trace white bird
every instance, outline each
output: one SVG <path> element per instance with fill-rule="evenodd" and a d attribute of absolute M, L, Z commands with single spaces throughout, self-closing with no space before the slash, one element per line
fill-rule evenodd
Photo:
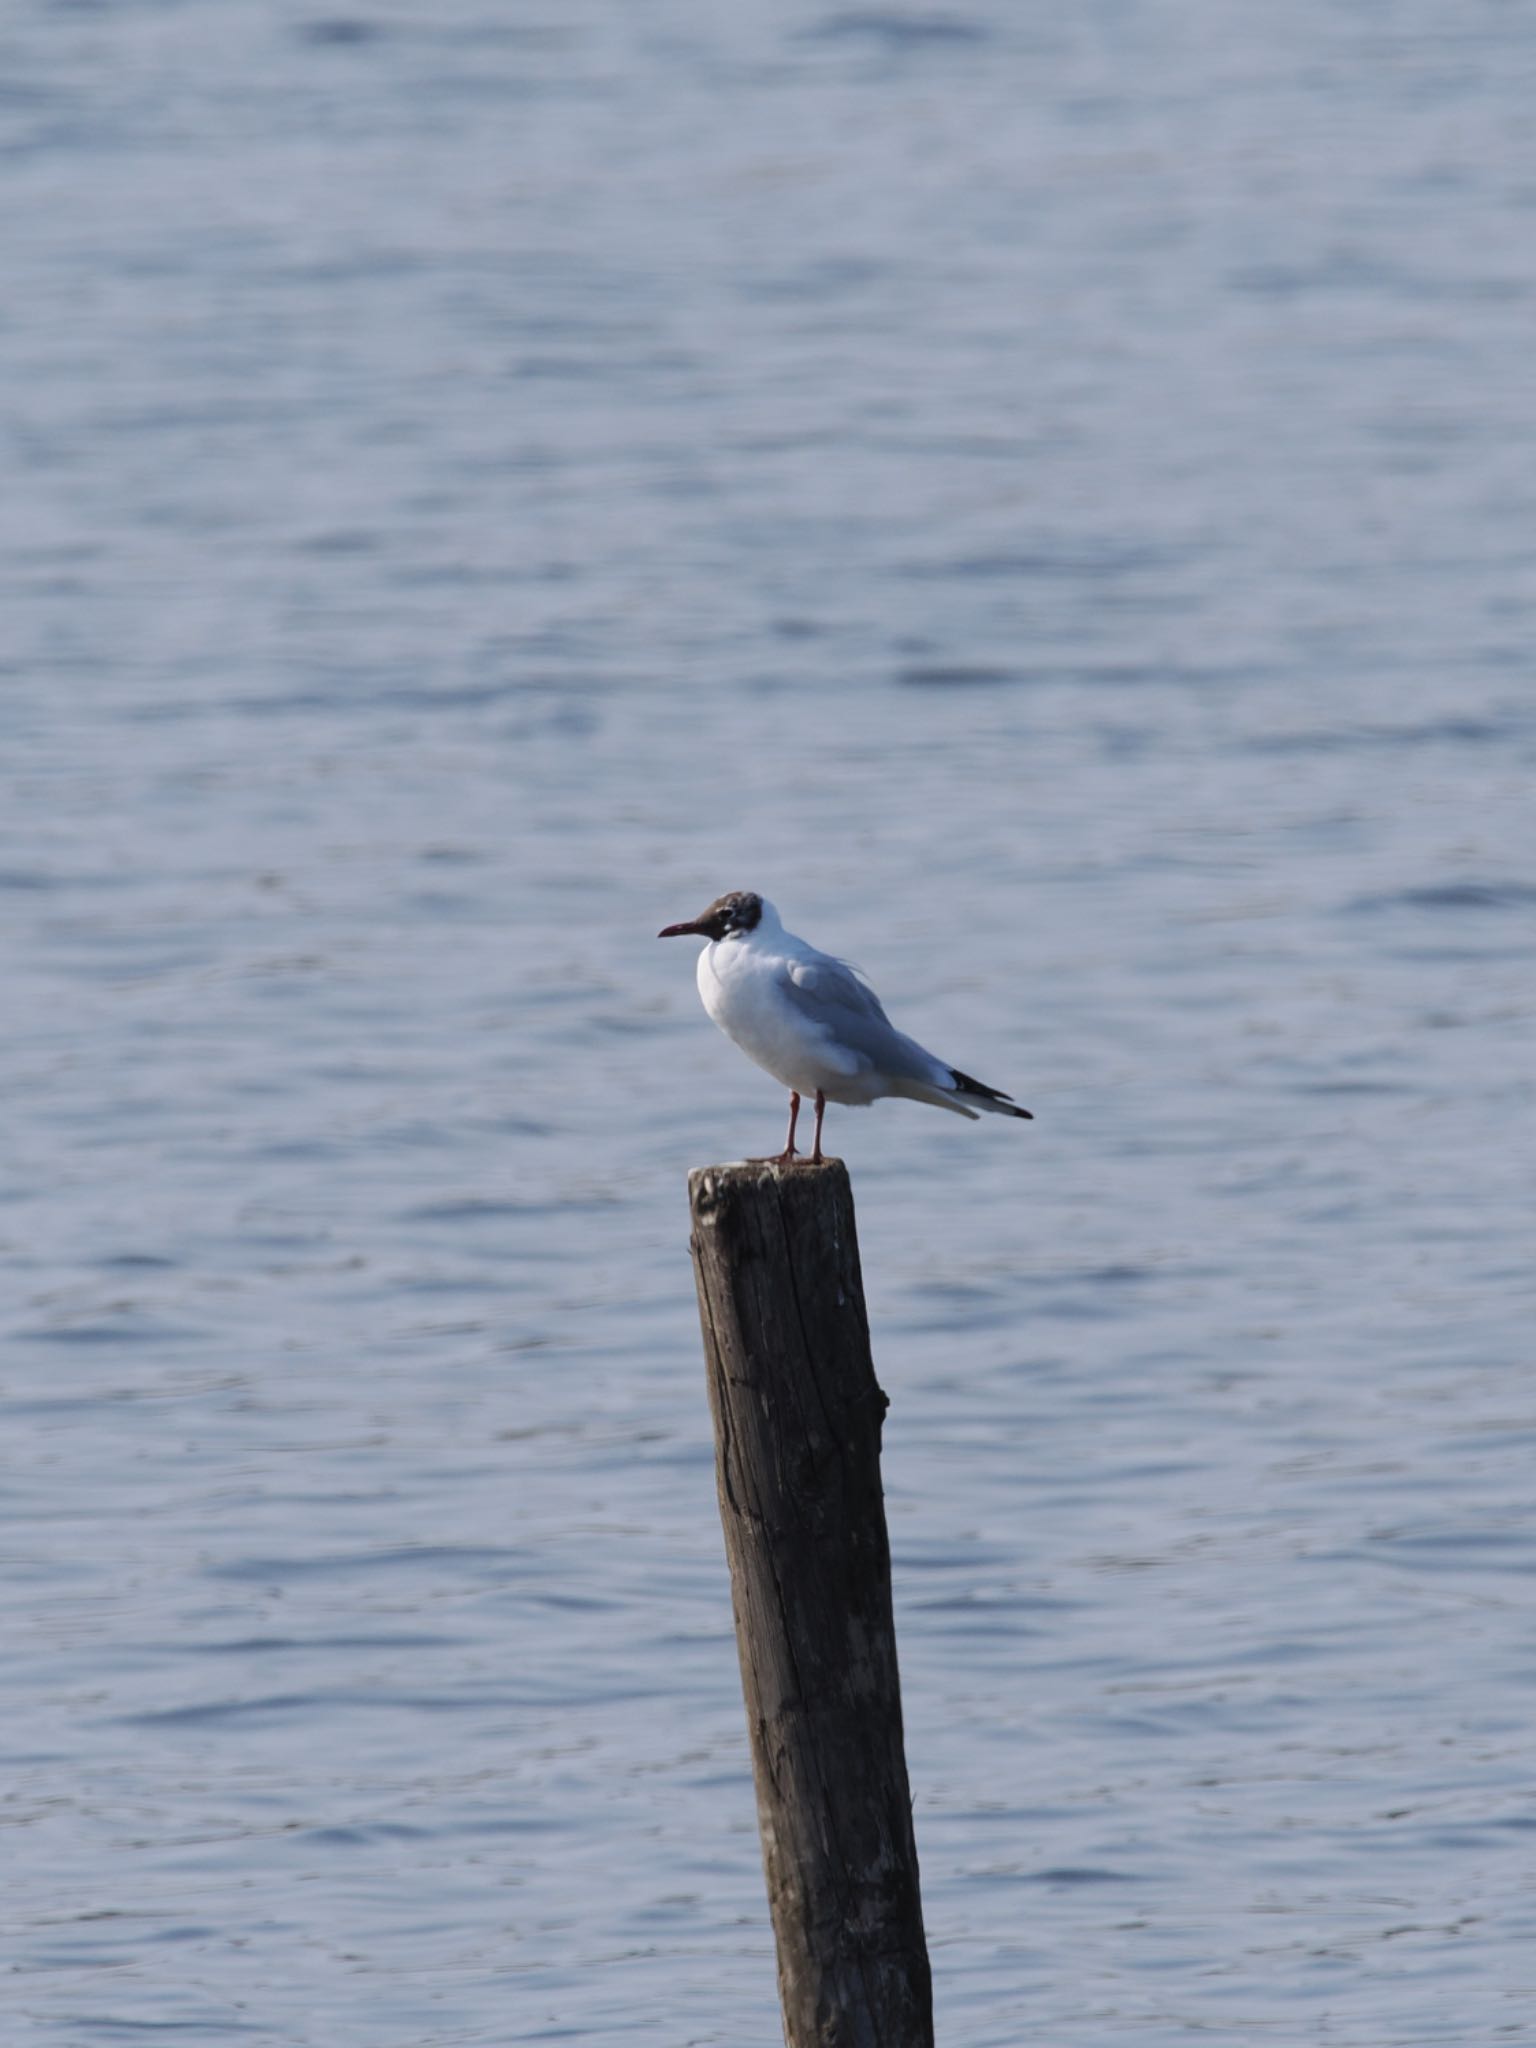
<path fill-rule="evenodd" d="M 853 968 L 786 931 L 773 904 L 752 891 L 723 894 L 697 918 L 663 928 L 658 937 L 697 935 L 710 941 L 698 957 L 697 980 L 703 1006 L 713 1021 L 755 1062 L 791 1091 L 787 1147 L 771 1162 L 785 1167 L 796 1161 L 795 1132 L 802 1094 L 815 1096 L 815 1132 L 810 1164 L 822 1163 L 822 1127 L 826 1101 L 863 1107 L 882 1097 L 903 1097 L 933 1104 L 974 1119 L 982 1111 L 1026 1119 L 1033 1115 L 1008 1097 L 946 1064 L 893 1026 L 876 996 Z"/>

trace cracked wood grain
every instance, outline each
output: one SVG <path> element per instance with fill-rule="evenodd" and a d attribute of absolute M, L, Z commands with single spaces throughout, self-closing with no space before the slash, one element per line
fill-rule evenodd
<path fill-rule="evenodd" d="M 840 1161 L 815 1169 L 750 1165 L 702 1168 L 691 1174 L 692 1245 L 716 1449 L 717 1477 L 788 2048 L 932 2048 L 931 1994 L 903 1739 L 879 1450 L 886 1401 L 872 1367 L 849 1176 Z"/>

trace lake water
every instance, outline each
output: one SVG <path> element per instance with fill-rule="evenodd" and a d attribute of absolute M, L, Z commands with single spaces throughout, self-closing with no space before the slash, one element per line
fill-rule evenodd
<path fill-rule="evenodd" d="M 1038 1114 L 970 1126 L 905 1104 L 828 1114 L 854 1175 L 879 1373 L 909 1749 L 941 2041 L 951 2048 L 1475 2044 L 1536 2039 L 1536 1383 L 1531 1368 L 1536 865 L 1534 16 L 1486 1 L 1285 7 L 684 5 L 13 0 L 0 19 L 7 488 L 1 499 L 0 847 L 7 1021 L 0 2010 L 6 2047 L 168 2040 L 322 2048 L 773 2042 L 777 2013 L 686 1240 L 686 1169 L 779 1144 L 783 1100 L 703 1019 L 687 947 L 652 937 L 729 886 L 767 891 L 795 930 L 861 961 L 903 1025 Z"/>

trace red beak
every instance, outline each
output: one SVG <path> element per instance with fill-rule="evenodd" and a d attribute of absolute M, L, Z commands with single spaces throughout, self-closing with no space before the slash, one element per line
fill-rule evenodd
<path fill-rule="evenodd" d="M 664 928 L 658 933 L 658 937 L 664 938 L 670 936 L 693 935 L 704 935 L 697 920 L 675 924 Z"/>

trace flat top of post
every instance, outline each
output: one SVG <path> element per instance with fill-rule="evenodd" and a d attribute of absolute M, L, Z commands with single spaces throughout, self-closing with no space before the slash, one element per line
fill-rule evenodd
<path fill-rule="evenodd" d="M 826 1158 L 818 1165 L 797 1163 L 786 1167 L 773 1160 L 750 1160 L 710 1165 L 692 1169 L 689 1174 L 690 1196 L 707 1190 L 762 1188 L 792 1184 L 797 1187 L 850 1185 L 846 1163 L 839 1158 Z"/>

